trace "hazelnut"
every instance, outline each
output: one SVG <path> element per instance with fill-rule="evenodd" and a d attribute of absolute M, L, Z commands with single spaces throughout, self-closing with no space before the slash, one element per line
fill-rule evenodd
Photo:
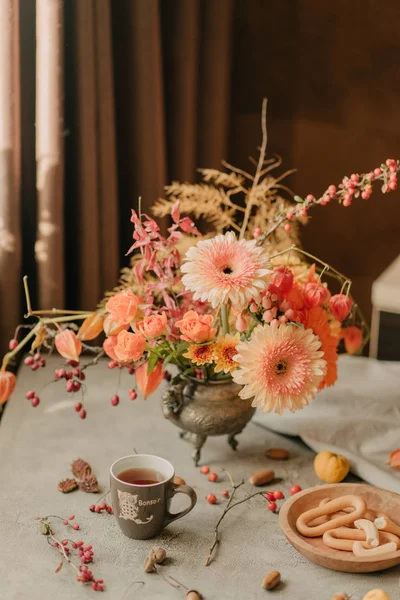
<path fill-rule="evenodd" d="M 271 482 L 275 478 L 275 474 L 273 470 L 264 470 L 253 473 L 249 479 L 249 483 L 256 486 L 261 486 Z"/>
<path fill-rule="evenodd" d="M 144 562 L 144 569 L 146 573 L 150 573 L 154 571 L 155 571 L 155 563 L 151 556 L 147 556 Z"/>
<path fill-rule="evenodd" d="M 279 571 L 272 571 L 264 577 L 261 586 L 263 589 L 270 590 L 274 588 L 279 584 L 281 577 Z"/>
<path fill-rule="evenodd" d="M 165 559 L 167 555 L 166 551 L 163 547 L 157 546 L 158 547 L 153 547 L 150 553 L 149 558 L 151 558 L 152 559 L 154 563 L 158 564 L 162 563 Z"/>
<path fill-rule="evenodd" d="M 345 593 L 339 593 L 334 595 L 331 600 L 349 600 L 350 597 Z"/>
<path fill-rule="evenodd" d="M 198 591 L 194 590 L 189 590 L 186 595 L 185 598 L 185 600 L 202 600 L 203 597 L 201 595 Z"/>

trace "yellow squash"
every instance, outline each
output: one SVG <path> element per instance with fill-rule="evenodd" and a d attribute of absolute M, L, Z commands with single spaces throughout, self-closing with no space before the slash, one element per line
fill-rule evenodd
<path fill-rule="evenodd" d="M 319 479 L 327 483 L 340 483 L 347 475 L 350 468 L 350 463 L 344 456 L 332 453 L 328 451 L 323 451 L 316 455 L 314 462 L 314 469 Z"/>

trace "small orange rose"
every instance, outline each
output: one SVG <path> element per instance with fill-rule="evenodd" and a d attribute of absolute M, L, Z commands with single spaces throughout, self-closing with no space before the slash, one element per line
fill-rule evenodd
<path fill-rule="evenodd" d="M 142 394 L 146 398 L 150 395 L 157 389 L 161 382 L 163 378 L 162 362 L 160 360 L 155 367 L 149 375 L 147 373 L 147 362 L 140 366 L 136 371 L 136 382 L 139 389 Z"/>
<path fill-rule="evenodd" d="M 103 327 L 104 331 L 107 336 L 116 336 L 121 331 L 129 329 L 129 324 L 121 321 L 115 317 L 111 314 L 108 314 L 105 318 L 103 323 Z"/>
<path fill-rule="evenodd" d="M 114 316 L 114 318 L 124 323 L 130 323 L 136 315 L 140 300 L 130 289 L 118 293 L 109 299 L 105 307 L 108 312 Z"/>
<path fill-rule="evenodd" d="M 12 372 L 8 371 L 0 371 L 0 405 L 6 402 L 13 392 L 16 384 L 16 376 Z"/>
<path fill-rule="evenodd" d="M 118 360 L 122 362 L 132 362 L 140 359 L 144 351 L 146 343 L 144 336 L 140 333 L 133 333 L 126 331 L 121 331 L 117 337 L 117 343 L 114 349 L 115 354 Z"/>
<path fill-rule="evenodd" d="M 118 359 L 115 353 L 115 347 L 117 344 L 117 336 L 109 336 L 103 343 L 103 348 L 105 353 L 112 359 L 116 361 L 118 361 Z"/>
<path fill-rule="evenodd" d="M 104 316 L 98 313 L 99 312 L 94 312 L 88 317 L 84 320 L 79 330 L 77 335 L 80 340 L 84 341 L 88 341 L 96 338 L 103 330 Z"/>
<path fill-rule="evenodd" d="M 211 339 L 215 336 L 217 329 L 210 326 L 215 318 L 211 315 L 200 315 L 194 311 L 189 311 L 184 315 L 182 320 L 176 322 L 176 327 L 179 328 L 182 334 L 180 339 L 191 342 L 202 343 Z"/>
<path fill-rule="evenodd" d="M 151 315 L 143 319 L 143 321 L 137 323 L 136 327 L 136 331 L 140 333 L 149 339 L 153 339 L 163 334 L 165 330 L 167 319 L 166 313 L 162 313 L 161 315 L 157 314 Z"/>
<path fill-rule="evenodd" d="M 77 338 L 76 334 L 72 330 L 66 329 L 55 336 L 55 345 L 57 350 L 61 356 L 68 360 L 73 360 L 78 362 L 82 347 L 81 341 Z"/>

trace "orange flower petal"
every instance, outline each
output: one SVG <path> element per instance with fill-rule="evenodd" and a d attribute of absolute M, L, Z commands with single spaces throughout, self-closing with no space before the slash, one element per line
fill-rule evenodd
<path fill-rule="evenodd" d="M 55 336 L 55 345 L 57 350 L 61 356 L 68 360 L 73 360 L 78 362 L 82 347 L 81 341 L 77 337 L 75 333 L 72 330 L 66 329 Z"/>
<path fill-rule="evenodd" d="M 147 361 L 136 370 L 136 382 L 139 389 L 142 394 L 146 398 L 150 395 L 157 389 L 161 382 L 163 378 L 162 362 L 160 360 L 156 366 L 148 376 L 147 371 Z"/>
<path fill-rule="evenodd" d="M 0 405 L 6 402 L 13 392 L 16 384 L 16 376 L 12 372 L 8 371 L 0 371 Z"/>
<path fill-rule="evenodd" d="M 78 338 L 84 341 L 95 339 L 103 330 L 104 316 L 98 313 L 99 312 L 95 312 L 84 320 L 78 332 Z"/>

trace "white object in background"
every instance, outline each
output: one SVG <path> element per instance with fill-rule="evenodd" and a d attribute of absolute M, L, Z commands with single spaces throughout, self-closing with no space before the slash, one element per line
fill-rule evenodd
<path fill-rule="evenodd" d="M 381 313 L 387 313 L 390 315 L 400 315 L 400 254 L 395 261 L 386 269 L 372 285 L 372 303 L 373 307 L 372 314 L 371 330 L 370 349 L 370 357 L 375 358 L 379 358 L 379 341 L 381 329 Z M 393 334 L 398 340 L 400 345 L 400 330 L 396 331 L 396 327 L 393 327 Z"/>

